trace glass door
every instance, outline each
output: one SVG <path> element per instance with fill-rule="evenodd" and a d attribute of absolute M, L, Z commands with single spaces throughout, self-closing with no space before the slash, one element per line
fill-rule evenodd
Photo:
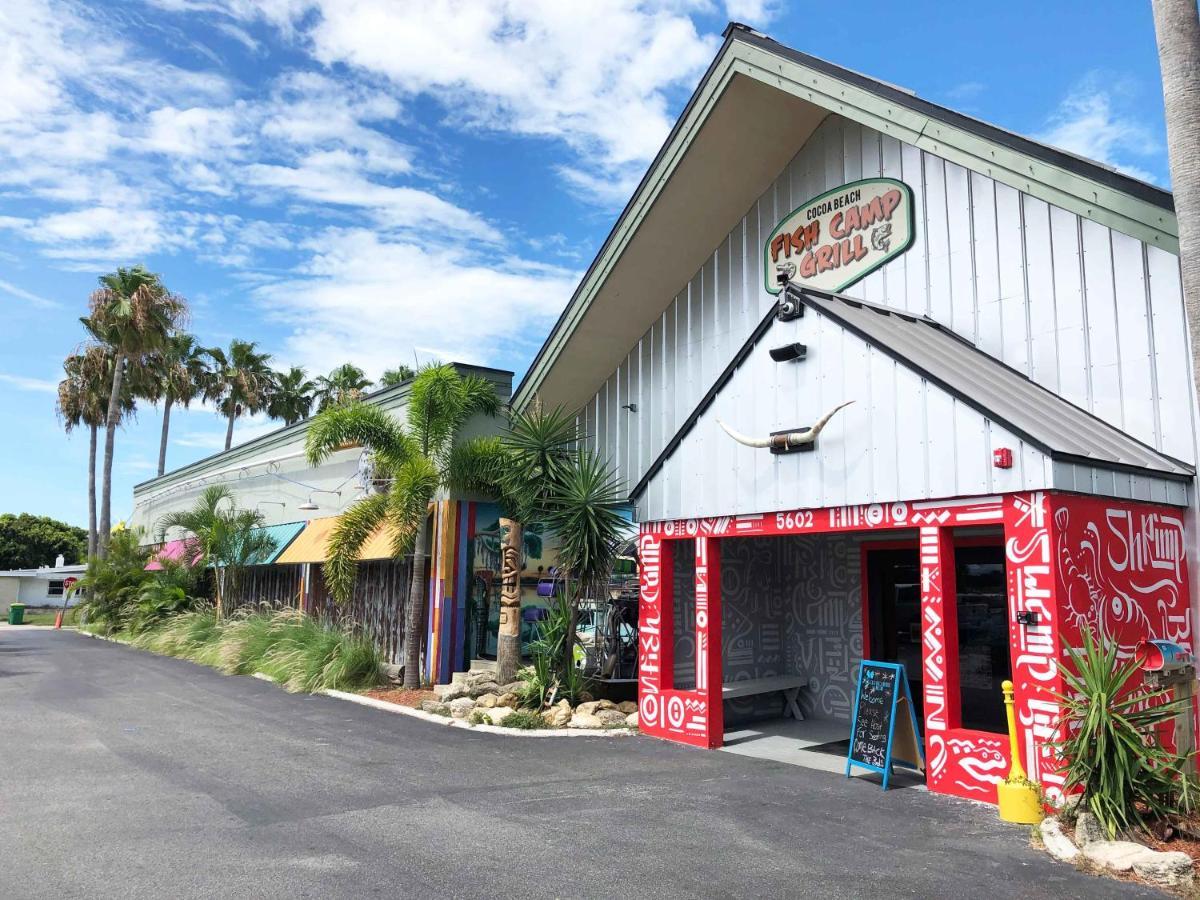
<path fill-rule="evenodd" d="M 905 667 L 919 722 L 923 722 L 922 653 L 920 618 L 920 579 L 918 549 L 867 549 L 867 581 L 870 646 L 867 651 L 868 658 L 886 662 L 902 663 Z"/>

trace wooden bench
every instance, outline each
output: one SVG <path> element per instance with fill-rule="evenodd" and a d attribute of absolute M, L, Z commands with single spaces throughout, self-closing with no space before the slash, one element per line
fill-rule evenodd
<path fill-rule="evenodd" d="M 723 700 L 728 700 L 778 692 L 783 694 L 785 701 L 785 715 L 789 714 L 795 719 L 801 721 L 805 718 L 796 701 L 800 690 L 808 687 L 808 677 L 804 675 L 783 675 L 756 679 L 740 680 L 723 684 L 722 689 Z"/>

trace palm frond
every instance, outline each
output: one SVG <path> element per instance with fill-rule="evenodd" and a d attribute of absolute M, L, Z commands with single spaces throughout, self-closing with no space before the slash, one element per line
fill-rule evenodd
<path fill-rule="evenodd" d="M 363 545 L 380 525 L 385 523 L 389 499 L 387 494 L 374 494 L 359 500 L 341 515 L 331 534 L 327 547 L 324 572 L 327 585 L 336 602 L 344 603 L 352 596 L 355 583 L 360 552 Z"/>
<path fill-rule="evenodd" d="M 391 415 L 379 407 L 361 403 L 352 403 L 346 405 L 329 407 L 318 415 L 309 426 L 306 439 L 306 455 L 310 465 L 318 465 L 337 449 L 347 444 L 360 444 L 371 450 L 385 469 L 396 468 L 417 451 L 416 447 Z"/>

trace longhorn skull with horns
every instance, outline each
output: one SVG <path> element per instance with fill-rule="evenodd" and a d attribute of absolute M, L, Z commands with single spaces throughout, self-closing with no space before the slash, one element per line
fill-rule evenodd
<path fill-rule="evenodd" d="M 851 400 L 843 403 L 829 411 L 810 427 L 799 431 L 779 433 L 763 438 L 754 438 L 740 433 L 731 428 L 718 418 L 717 422 L 727 434 L 740 444 L 756 448 L 769 448 L 775 453 L 785 452 L 807 444 L 813 444 L 822 430 L 839 411 L 855 402 Z"/>

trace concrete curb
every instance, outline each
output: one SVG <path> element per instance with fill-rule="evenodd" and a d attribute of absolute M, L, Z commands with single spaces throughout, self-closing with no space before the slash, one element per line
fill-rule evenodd
<path fill-rule="evenodd" d="M 634 736 L 637 732 L 621 728 L 598 730 L 570 729 L 534 729 L 530 730 L 516 729 L 493 725 L 472 725 L 466 720 L 432 714 L 422 710 L 391 703 L 362 695 L 333 690 L 319 692 L 328 696 L 384 711 L 417 718 L 435 724 L 478 732 L 512 737 L 533 738 L 617 738 Z"/>
<path fill-rule="evenodd" d="M 433 724 L 466 729 L 472 731 L 511 737 L 534 738 L 615 738 L 636 736 L 637 732 L 622 728 L 599 730 L 567 729 L 544 729 L 524 730 L 492 725 L 473 725 L 465 720 L 436 715 L 419 709 L 404 706 L 353 693 L 329 689 L 315 693 L 384 711 L 416 718 Z M 77 632 L 98 639 L 143 650 L 131 642 L 117 638 L 81 630 Z M 276 680 L 266 673 L 257 672 L 250 674 L 252 678 L 276 684 Z"/>

